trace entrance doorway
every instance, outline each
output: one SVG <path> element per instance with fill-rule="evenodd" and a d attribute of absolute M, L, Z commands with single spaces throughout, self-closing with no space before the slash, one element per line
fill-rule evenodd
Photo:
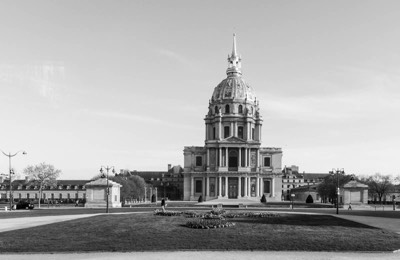
<path fill-rule="evenodd" d="M 235 199 L 238 197 L 238 178 L 228 178 L 228 198 Z"/>

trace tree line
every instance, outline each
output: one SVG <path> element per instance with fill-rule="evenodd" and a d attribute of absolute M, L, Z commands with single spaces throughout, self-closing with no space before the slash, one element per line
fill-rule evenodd
<path fill-rule="evenodd" d="M 369 186 L 368 187 L 369 197 L 373 198 L 381 203 L 386 197 L 386 196 L 395 193 L 400 193 L 400 175 L 396 177 L 390 175 L 386 175 L 379 173 L 373 175 L 367 176 L 361 176 L 347 175 L 344 173 L 339 173 L 337 177 L 336 173 L 328 175 L 317 187 L 317 191 L 321 197 L 323 202 L 334 201 L 336 200 L 338 178 L 339 180 L 339 188 L 342 189 L 344 185 L 352 179 L 356 180 Z M 400 197 L 400 194 L 396 195 Z"/>

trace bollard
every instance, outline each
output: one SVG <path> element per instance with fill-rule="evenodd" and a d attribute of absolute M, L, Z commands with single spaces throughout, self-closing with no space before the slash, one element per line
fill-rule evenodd
<path fill-rule="evenodd" d="M 5 211 L 8 211 L 8 209 L 6 205 L 4 208 Z"/>

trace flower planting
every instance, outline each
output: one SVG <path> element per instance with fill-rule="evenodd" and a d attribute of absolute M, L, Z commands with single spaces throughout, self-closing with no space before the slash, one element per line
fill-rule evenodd
<path fill-rule="evenodd" d="M 221 228 L 230 227 L 235 225 L 235 223 L 229 222 L 224 219 L 195 219 L 191 221 L 188 221 L 186 224 L 187 227 L 192 228 L 202 229 Z"/>

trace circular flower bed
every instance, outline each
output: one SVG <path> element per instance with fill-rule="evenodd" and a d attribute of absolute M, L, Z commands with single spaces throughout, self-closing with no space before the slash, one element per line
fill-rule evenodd
<path fill-rule="evenodd" d="M 187 227 L 191 228 L 204 229 L 217 228 L 221 228 L 230 227 L 235 225 L 235 223 L 229 222 L 224 219 L 196 219 L 192 221 L 188 221 L 186 224 Z"/>

